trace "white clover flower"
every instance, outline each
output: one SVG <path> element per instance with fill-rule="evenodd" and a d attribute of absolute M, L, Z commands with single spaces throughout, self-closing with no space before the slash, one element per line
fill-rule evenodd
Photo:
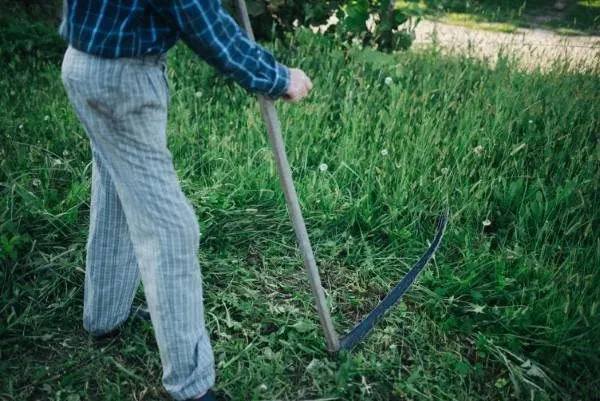
<path fill-rule="evenodd" d="M 484 148 L 480 145 L 477 146 L 472 149 L 472 150 L 475 155 L 480 155 L 484 152 Z"/>
<path fill-rule="evenodd" d="M 35 187 L 39 187 L 41 184 L 41 180 L 37 178 L 35 178 L 34 180 L 33 178 L 32 185 Z"/>
<path fill-rule="evenodd" d="M 49 115 L 45 115 L 44 117 L 44 121 L 49 121 L 50 117 Z"/>
<path fill-rule="evenodd" d="M 322 172 L 326 172 L 328 169 L 328 165 L 324 163 L 321 163 L 319 166 L 319 170 Z"/>
<path fill-rule="evenodd" d="M 487 217 L 482 223 L 483 226 L 486 227 L 491 225 L 492 224 L 490 220 Z"/>
<path fill-rule="evenodd" d="M 196 91 L 198 92 L 195 92 L 194 96 L 197 98 L 203 97 L 202 96 L 202 92 L 200 91 Z"/>
<path fill-rule="evenodd" d="M 449 168 L 445 167 L 441 169 L 441 173 L 444 175 L 447 175 L 449 172 Z"/>
<path fill-rule="evenodd" d="M 58 166 L 63 164 L 63 162 L 59 159 L 54 159 L 52 163 L 52 166 Z"/>
<path fill-rule="evenodd" d="M 69 151 L 65 149 L 63 152 L 63 156 L 67 157 L 69 155 Z"/>
<path fill-rule="evenodd" d="M 529 124 L 533 124 L 533 120 L 529 120 L 528 122 Z"/>
<path fill-rule="evenodd" d="M 384 80 L 385 85 L 389 85 L 388 86 L 392 84 L 393 82 L 392 78 L 388 76 Z"/>
<path fill-rule="evenodd" d="M 24 126 L 22 125 L 24 124 L 20 124 L 18 127 L 19 130 L 22 130 Z"/>
<path fill-rule="evenodd" d="M 266 383 L 265 385 L 264 383 L 260 385 L 259 388 L 260 390 L 264 391 L 268 390 L 267 389 Z"/>
<path fill-rule="evenodd" d="M 370 395 L 372 390 L 372 386 L 367 383 L 366 378 L 365 376 L 362 376 L 361 381 L 364 391 L 367 395 Z"/>
<path fill-rule="evenodd" d="M 17 93 L 13 90 L 11 90 L 10 93 L 11 96 L 13 96 Z"/>
<path fill-rule="evenodd" d="M 381 155 L 385 157 L 386 156 L 388 155 L 388 150 L 386 149 L 382 149 L 380 153 L 381 153 Z"/>

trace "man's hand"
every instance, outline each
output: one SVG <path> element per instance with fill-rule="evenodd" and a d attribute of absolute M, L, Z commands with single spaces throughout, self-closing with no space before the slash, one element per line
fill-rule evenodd
<path fill-rule="evenodd" d="M 313 87 L 313 85 L 311 81 L 308 77 L 302 70 L 294 68 L 290 68 L 290 83 L 284 98 L 285 101 L 291 103 L 296 103 L 300 101 L 307 96 L 309 92 Z"/>

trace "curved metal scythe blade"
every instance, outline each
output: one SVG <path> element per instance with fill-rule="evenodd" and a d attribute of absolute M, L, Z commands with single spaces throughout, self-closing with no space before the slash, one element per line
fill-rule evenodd
<path fill-rule="evenodd" d="M 446 210 L 439 221 L 435 238 L 425 253 L 401 280 L 379 304 L 357 325 L 345 336 L 340 340 L 340 348 L 348 350 L 364 339 L 384 316 L 400 299 L 413 283 L 419 274 L 434 255 L 440 245 L 447 226 L 448 214 L 448 210 Z"/>

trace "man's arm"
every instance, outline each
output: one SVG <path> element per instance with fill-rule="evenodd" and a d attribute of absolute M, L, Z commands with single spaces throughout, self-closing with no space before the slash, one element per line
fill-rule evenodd
<path fill-rule="evenodd" d="M 189 46 L 202 58 L 222 73 L 230 76 L 247 90 L 268 95 L 274 98 L 288 94 L 291 75 L 290 69 L 276 61 L 272 54 L 259 45 L 251 41 L 231 16 L 224 11 L 219 0 L 149 0 L 152 7 L 162 16 L 176 25 L 181 33 L 182 39 Z"/>

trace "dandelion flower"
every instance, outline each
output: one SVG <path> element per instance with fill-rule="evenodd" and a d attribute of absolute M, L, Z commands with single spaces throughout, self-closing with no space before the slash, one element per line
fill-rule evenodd
<path fill-rule="evenodd" d="M 393 82 L 392 78 L 388 76 L 384 80 L 385 85 L 389 85 L 388 86 L 392 84 Z"/>
<path fill-rule="evenodd" d="M 324 163 L 321 163 L 319 166 L 319 170 L 322 172 L 326 172 L 328 169 L 328 165 Z"/>
<path fill-rule="evenodd" d="M 491 225 L 491 221 L 490 220 L 486 218 L 482 223 L 483 226 L 486 227 Z"/>
<path fill-rule="evenodd" d="M 388 150 L 386 149 L 382 149 L 380 153 L 381 153 L 381 155 L 385 157 L 386 156 L 388 155 Z"/>
<path fill-rule="evenodd" d="M 477 146 L 472 149 L 474 150 L 472 150 L 475 155 L 480 155 L 484 152 L 484 148 L 480 145 Z"/>

